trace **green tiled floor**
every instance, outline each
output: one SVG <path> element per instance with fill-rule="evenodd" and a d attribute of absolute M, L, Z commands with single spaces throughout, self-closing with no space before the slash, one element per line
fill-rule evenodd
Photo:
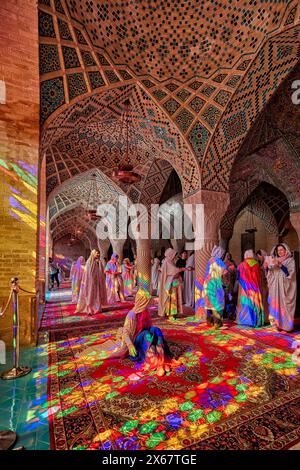
<path fill-rule="evenodd" d="M 23 446 L 29 450 L 45 450 L 49 449 L 49 432 L 47 402 L 47 372 L 48 362 L 47 345 L 36 348 L 21 349 L 20 360 L 20 365 L 24 365 L 32 367 L 32 372 L 26 376 L 16 380 L 8 381 L 0 380 L 0 430 L 9 429 L 16 431 L 18 436 L 16 447 Z M 9 369 L 12 365 L 12 354 L 8 351 L 6 366 L 0 365 L 0 372 Z"/>

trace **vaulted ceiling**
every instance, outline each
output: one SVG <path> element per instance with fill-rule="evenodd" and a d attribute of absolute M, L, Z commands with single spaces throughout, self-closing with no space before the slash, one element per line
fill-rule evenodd
<path fill-rule="evenodd" d="M 251 127 L 283 80 L 293 69 L 300 57 L 299 1 L 295 0 L 248 0 L 241 3 L 230 0 L 201 2 L 194 0 L 100 0 L 39 0 L 42 150 L 47 160 L 47 190 L 49 194 L 65 181 L 83 172 L 97 167 L 109 177 L 112 168 L 122 157 L 125 143 L 120 124 L 125 100 L 129 97 L 131 104 L 130 156 L 136 171 L 142 175 L 141 183 L 129 188 L 122 187 L 133 201 L 158 202 L 173 167 L 180 177 L 184 196 L 203 188 L 218 191 L 228 191 L 231 168 Z"/>

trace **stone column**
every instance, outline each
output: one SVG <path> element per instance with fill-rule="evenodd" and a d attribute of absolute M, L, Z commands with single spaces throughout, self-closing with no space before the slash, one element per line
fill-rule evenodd
<path fill-rule="evenodd" d="M 176 250 L 179 255 L 184 248 L 185 242 L 184 240 L 172 239 L 170 240 L 173 248 L 174 249 Z"/>
<path fill-rule="evenodd" d="M 138 287 L 147 290 L 150 294 L 151 272 L 151 241 L 150 236 L 146 239 L 137 239 L 137 262 L 138 278 L 137 283 L 138 281 Z"/>
<path fill-rule="evenodd" d="M 127 240 L 121 239 L 110 239 L 111 242 L 113 250 L 114 253 L 118 254 L 119 258 L 119 262 L 122 262 L 123 258 L 123 248 L 126 241 Z"/>
<path fill-rule="evenodd" d="M 108 252 L 110 245 L 110 241 L 109 239 L 103 240 L 98 239 L 98 246 L 100 250 L 101 256 L 101 258 L 108 258 Z"/>
<path fill-rule="evenodd" d="M 299 247 L 298 249 L 300 254 L 300 212 L 292 212 L 294 213 L 290 213 L 290 221 L 292 225 L 296 231 L 298 236 Z"/>
<path fill-rule="evenodd" d="M 219 234 L 220 222 L 228 206 L 230 197 L 228 193 L 222 193 L 204 190 L 201 190 L 191 196 L 185 198 L 184 203 L 193 204 L 203 204 L 203 221 L 204 225 L 203 230 L 203 241 L 201 249 L 195 249 L 195 297 L 196 301 L 195 308 L 195 315 L 198 320 L 203 321 L 206 319 L 206 313 L 205 311 L 202 297 L 203 281 L 207 263 L 210 257 L 212 249 L 215 244 L 219 244 L 220 239 Z M 194 230 L 196 230 L 196 226 L 195 213 L 193 219 Z"/>

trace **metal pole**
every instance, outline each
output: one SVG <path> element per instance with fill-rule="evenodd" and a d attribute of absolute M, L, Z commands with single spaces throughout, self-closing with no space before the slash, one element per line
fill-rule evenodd
<path fill-rule="evenodd" d="M 26 366 L 19 366 L 20 341 L 19 332 L 19 307 L 18 294 L 19 290 L 18 281 L 17 277 L 11 279 L 12 296 L 13 314 L 13 361 L 14 365 L 12 369 L 6 371 L 1 374 L 1 378 L 4 380 L 10 380 L 24 376 L 31 372 L 32 369 Z"/>

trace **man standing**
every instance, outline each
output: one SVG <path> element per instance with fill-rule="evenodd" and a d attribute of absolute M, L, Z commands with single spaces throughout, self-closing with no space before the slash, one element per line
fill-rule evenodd
<path fill-rule="evenodd" d="M 58 289 L 60 285 L 58 276 L 59 272 L 59 269 L 57 265 L 51 257 L 49 259 L 49 265 L 50 279 L 51 285 L 50 290 L 54 288 L 54 281 L 56 281 L 57 287 Z"/>
<path fill-rule="evenodd" d="M 180 256 L 176 262 L 176 267 L 180 268 L 184 268 L 186 267 L 187 257 L 188 259 L 188 254 L 186 250 L 183 250 L 180 255 Z M 184 277 L 184 271 L 181 271 L 180 276 L 181 274 L 182 281 Z"/>

